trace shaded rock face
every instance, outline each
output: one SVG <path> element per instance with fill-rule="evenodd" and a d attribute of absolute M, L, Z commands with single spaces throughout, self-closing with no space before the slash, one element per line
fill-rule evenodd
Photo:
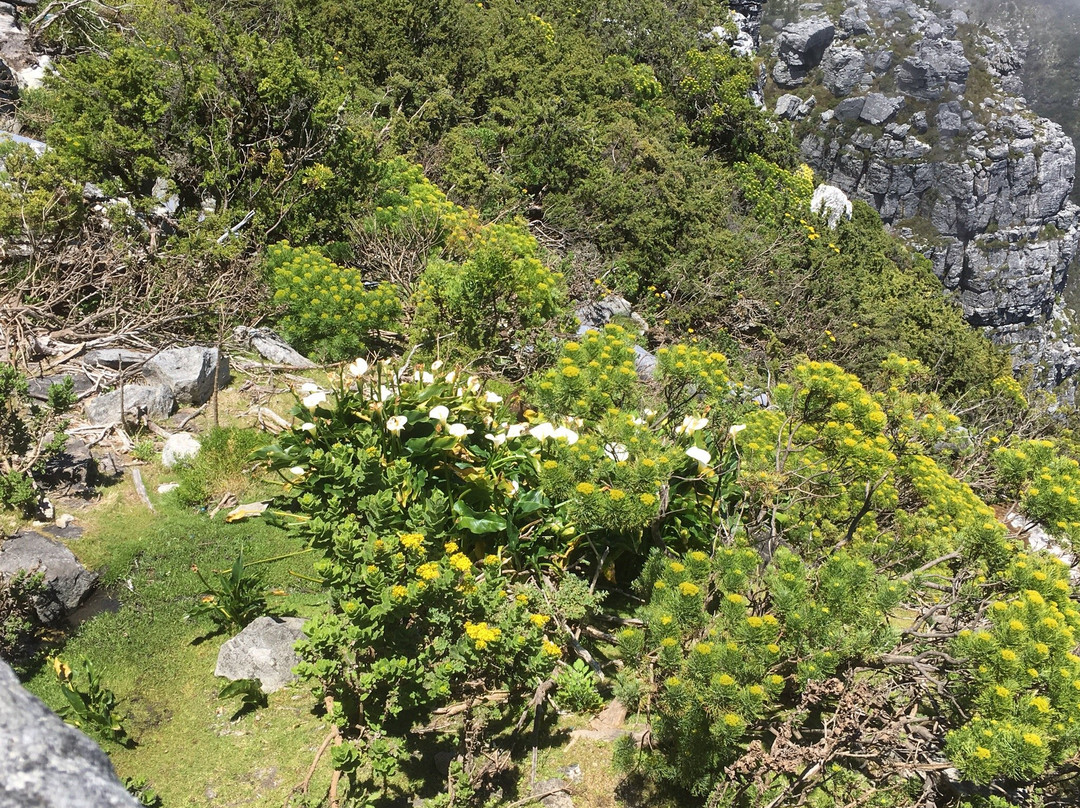
<path fill-rule="evenodd" d="M 833 40 L 835 33 L 835 26 L 827 17 L 819 16 L 805 20 L 794 22 L 784 27 L 777 44 L 777 61 L 772 74 L 777 84 L 784 87 L 794 87 L 802 84 L 808 73 L 820 63 L 827 47 Z"/>
<path fill-rule="evenodd" d="M 65 546 L 33 531 L 24 531 L 0 543 L 0 577 L 9 578 L 22 571 L 32 573 L 41 572 L 44 577 L 45 589 L 34 604 L 38 617 L 44 624 L 56 623 L 66 614 L 75 610 L 87 597 L 96 583 L 98 576 L 85 568 Z"/>
<path fill-rule="evenodd" d="M 954 292 L 971 324 L 986 328 L 995 341 L 1012 347 L 1019 368 L 1031 367 L 1038 386 L 1054 387 L 1080 371 L 1080 349 L 1069 341 L 1069 316 L 1060 302 L 1068 268 L 1080 249 L 1080 209 L 1069 201 L 1075 178 L 1076 148 L 1056 123 L 1031 113 L 1021 93 L 1019 52 L 999 35 L 970 25 L 962 12 L 936 12 L 913 0 L 850 0 L 836 20 L 834 36 L 821 54 L 821 71 L 808 74 L 801 95 L 816 98 L 814 113 L 800 127 L 801 151 L 808 164 L 848 196 L 869 203 L 894 230 L 926 254 L 946 287 Z M 770 98 L 784 95 L 793 45 L 810 39 L 792 32 L 824 29 L 826 17 L 811 5 L 808 20 L 787 20 L 780 31 L 765 29 L 762 51 L 776 53 Z M 1074 397 L 1074 380 L 1059 392 L 1066 401 Z"/>
<path fill-rule="evenodd" d="M 0 659 L 0 806 L 7 808 L 138 808 L 139 803 L 130 795 L 117 777 L 108 758 L 98 745 L 76 728 L 67 725 L 42 702 L 23 688 L 11 668 Z"/>

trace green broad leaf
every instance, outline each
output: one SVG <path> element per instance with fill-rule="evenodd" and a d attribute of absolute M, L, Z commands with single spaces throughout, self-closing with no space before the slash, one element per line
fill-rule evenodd
<path fill-rule="evenodd" d="M 462 500 L 458 500 L 453 507 L 454 514 L 458 517 L 457 524 L 462 528 L 476 535 L 500 532 L 506 528 L 506 520 L 491 512 L 478 512 L 473 509 Z"/>
<path fill-rule="evenodd" d="M 550 507 L 550 502 L 544 493 L 540 488 L 523 493 L 516 498 L 516 512 L 520 514 L 530 514 L 543 509 Z"/>

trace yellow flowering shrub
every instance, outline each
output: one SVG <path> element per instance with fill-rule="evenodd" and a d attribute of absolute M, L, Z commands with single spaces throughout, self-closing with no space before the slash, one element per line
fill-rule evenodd
<path fill-rule="evenodd" d="M 376 331 L 395 327 L 402 313 L 401 305 L 393 286 L 381 284 L 370 290 L 366 287 L 359 270 L 334 263 L 316 248 L 296 248 L 284 241 L 267 248 L 267 265 L 274 290 L 273 300 L 285 311 L 279 322 L 283 335 L 301 350 L 331 361 L 349 358 L 365 351 Z"/>

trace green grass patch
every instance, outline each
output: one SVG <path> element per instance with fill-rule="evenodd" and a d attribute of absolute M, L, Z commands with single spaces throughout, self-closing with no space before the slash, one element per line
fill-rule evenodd
<path fill-rule="evenodd" d="M 85 655 L 119 699 L 119 712 L 134 743 L 130 749 L 109 742 L 104 745 L 121 777 L 145 777 L 168 806 L 241 805 L 283 805 L 290 790 L 301 781 L 325 732 L 322 721 L 311 712 L 315 701 L 305 685 L 292 686 L 270 696 L 268 707 L 230 721 L 240 702 L 216 698 L 225 681 L 213 676 L 217 653 L 226 635 L 211 635 L 213 624 L 205 618 L 184 619 L 203 588 L 191 568 L 227 569 L 242 548 L 249 561 L 285 555 L 301 550 L 287 534 L 256 519 L 230 525 L 181 505 L 172 495 L 158 499 L 156 515 L 137 503 L 127 482 L 107 492 L 107 506 L 90 515 L 86 535 L 70 545 L 86 564 L 103 569 L 103 583 L 123 604 L 118 612 L 97 615 L 74 632 L 60 653 L 69 660 Z M 269 588 L 283 594 L 267 596 L 275 609 L 306 616 L 314 613 L 324 598 L 315 585 L 289 573 L 311 576 L 312 555 L 304 554 L 260 565 Z M 61 693 L 50 666 L 42 664 L 26 685 L 55 709 L 62 705 Z M 330 773 L 326 761 L 312 782 L 312 794 L 325 794 Z M 161 470 L 147 467 L 150 490 Z"/>

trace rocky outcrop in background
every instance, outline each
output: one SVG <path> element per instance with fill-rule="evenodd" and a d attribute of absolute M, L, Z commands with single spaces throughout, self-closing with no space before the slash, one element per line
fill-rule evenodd
<path fill-rule="evenodd" d="M 1080 372 L 1080 348 L 1071 340 L 1072 326 L 1062 301 L 1067 272 L 1080 247 L 1080 209 L 1069 200 L 1075 176 L 1075 146 L 1056 123 L 1033 114 L 1022 95 L 1021 54 L 1000 35 L 970 23 L 962 11 L 935 12 L 912 0 L 850 0 L 842 13 L 831 15 L 815 2 L 794 8 L 770 3 L 762 30 L 762 53 L 771 58 L 766 95 L 779 116 L 792 121 L 805 159 L 818 172 L 849 195 L 871 204 L 891 227 L 926 254 L 946 287 L 954 291 L 970 322 L 987 328 L 994 341 L 1012 346 L 1018 369 L 1032 368 L 1037 385 L 1054 388 Z M 1074 379 L 1061 390 L 1066 399 L 1074 397 Z"/>

